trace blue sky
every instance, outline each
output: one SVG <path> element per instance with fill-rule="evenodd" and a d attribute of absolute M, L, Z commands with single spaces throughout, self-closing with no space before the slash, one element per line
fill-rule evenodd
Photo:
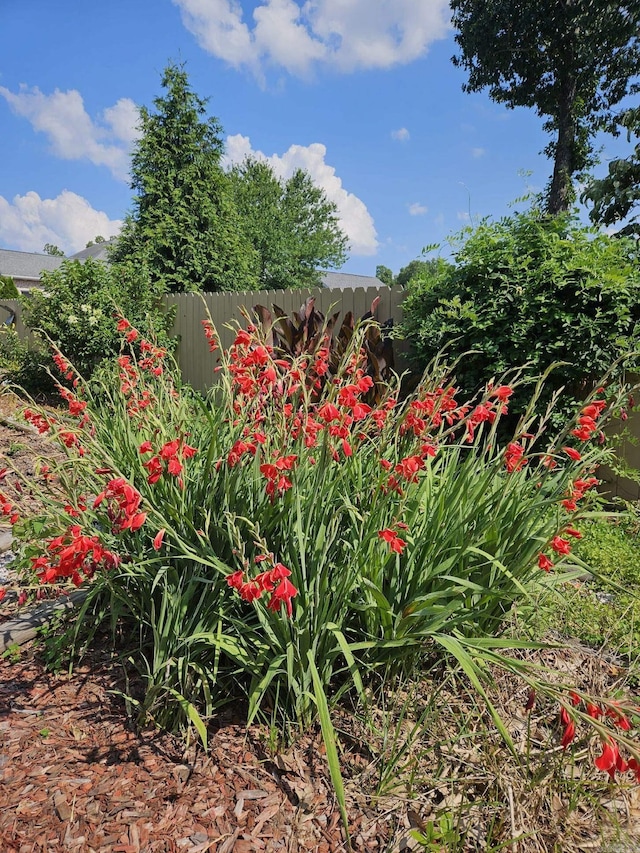
<path fill-rule="evenodd" d="M 281 176 L 302 165 L 336 203 L 352 249 L 343 271 L 372 276 L 378 263 L 397 271 L 430 244 L 441 242 L 472 219 L 506 214 L 515 198 L 545 186 L 552 166 L 540 152 L 548 140 L 541 130 L 542 120 L 531 110 L 508 111 L 481 94 L 463 94 L 464 74 L 452 66 L 453 43 L 446 0 L 113 0 L 100 4 L 78 3 L 73 0 L 2 0 L 0 7 L 0 248 L 41 252 L 45 243 L 54 243 L 71 254 L 97 235 L 113 236 L 132 201 L 127 176 L 130 149 L 135 139 L 136 105 L 148 105 L 161 92 L 160 76 L 168 61 L 184 62 L 192 86 L 223 125 L 229 163 L 251 153 L 267 157 Z M 624 142 L 605 140 L 605 159 L 625 150 Z"/>

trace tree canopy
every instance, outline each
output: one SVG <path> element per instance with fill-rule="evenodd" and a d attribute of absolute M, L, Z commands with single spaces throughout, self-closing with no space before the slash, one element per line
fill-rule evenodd
<path fill-rule="evenodd" d="M 248 240 L 243 236 L 227 178 L 221 166 L 223 146 L 221 125 L 215 117 L 206 118 L 206 102 L 190 89 L 186 72 L 182 66 L 171 64 L 163 71 L 162 86 L 167 92 L 154 100 L 155 113 L 142 106 L 140 110 L 140 137 L 134 149 L 131 168 L 131 186 L 135 193 L 132 212 L 128 215 L 113 255 L 113 261 L 132 260 L 145 267 L 153 280 L 158 282 L 168 291 L 204 290 L 209 291 L 249 290 L 257 287 L 257 257 Z"/>
<path fill-rule="evenodd" d="M 554 160 L 553 173 L 547 195 L 547 211 L 552 214 L 569 209 L 573 199 L 572 177 L 593 163 L 593 136 L 600 129 L 611 129 L 615 121 L 613 110 L 628 93 L 637 90 L 634 79 L 640 72 L 640 4 L 635 0 L 519 0 L 515 3 L 511 0 L 452 0 L 453 23 L 457 31 L 455 39 L 461 51 L 452 61 L 469 73 L 464 89 L 471 92 L 488 88 L 490 97 L 510 108 L 521 106 L 535 108 L 539 115 L 546 118 L 544 129 L 554 137 L 544 152 Z"/>
<path fill-rule="evenodd" d="M 336 206 L 303 170 L 298 169 L 287 180 L 278 178 L 267 162 L 254 158 L 248 158 L 230 170 L 229 177 L 241 227 L 258 257 L 258 276 L 260 289 L 284 289 L 320 286 L 319 269 L 335 268 L 342 265 L 346 259 L 347 238 L 340 226 Z"/>

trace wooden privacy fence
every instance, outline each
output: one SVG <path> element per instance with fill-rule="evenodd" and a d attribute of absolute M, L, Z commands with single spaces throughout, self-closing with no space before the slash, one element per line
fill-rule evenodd
<path fill-rule="evenodd" d="M 241 313 L 244 307 L 252 317 L 254 305 L 262 305 L 271 310 L 274 303 L 289 316 L 298 312 L 308 296 L 314 296 L 316 309 L 327 315 L 340 311 L 337 326 L 350 310 L 357 320 L 368 312 L 375 297 L 381 297 L 375 316 L 380 323 L 392 319 L 396 325 L 401 321 L 401 303 L 405 293 L 402 289 L 383 287 L 276 291 L 213 293 L 202 294 L 184 293 L 164 296 L 166 304 L 175 308 L 175 318 L 172 333 L 178 340 L 177 358 L 183 380 L 202 392 L 216 382 L 215 370 L 219 353 L 210 353 L 201 322 L 210 316 L 219 333 L 223 350 L 233 343 L 235 332 L 225 326 L 237 320 L 246 326 Z M 403 345 L 395 340 L 396 371 L 402 364 Z"/>

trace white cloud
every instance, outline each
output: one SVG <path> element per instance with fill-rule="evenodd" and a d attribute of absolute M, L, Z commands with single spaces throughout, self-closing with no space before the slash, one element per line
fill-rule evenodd
<path fill-rule="evenodd" d="M 93 209 L 86 199 L 65 189 L 60 195 L 53 199 L 43 199 L 34 191 L 27 192 L 25 196 L 15 196 L 11 203 L 0 195 L 0 242 L 22 251 L 42 252 L 45 244 L 50 242 L 69 254 L 84 248 L 87 242 L 99 234 L 107 238 L 117 235 L 122 225 L 121 220 L 110 220 L 106 213 Z"/>
<path fill-rule="evenodd" d="M 136 129 L 138 114 L 136 106 L 130 99 L 122 98 L 114 105 L 104 110 L 98 122 L 94 122 L 85 110 L 83 98 L 77 90 L 61 91 L 57 89 L 50 95 L 43 94 L 38 87 L 31 88 L 21 86 L 19 92 L 15 93 L 0 85 L 0 94 L 8 103 L 15 113 L 27 119 L 36 131 L 44 133 L 49 139 L 53 153 L 60 158 L 74 160 L 87 159 L 96 165 L 104 165 L 120 180 L 127 181 L 131 146 L 138 134 Z"/>
<path fill-rule="evenodd" d="M 328 199 L 336 204 L 341 227 L 347 235 L 352 253 L 356 255 L 374 255 L 379 247 L 373 219 L 363 201 L 343 187 L 342 181 L 336 174 L 334 168 L 325 162 L 326 148 L 322 143 L 313 143 L 309 146 L 293 145 L 282 155 L 274 154 L 269 157 L 259 151 L 253 151 L 249 137 L 238 134 L 227 138 L 225 162 L 226 166 L 241 162 L 249 155 L 269 163 L 278 177 L 285 179 L 289 177 L 299 168 L 308 172 L 313 181 L 324 190 Z"/>
<path fill-rule="evenodd" d="M 469 222 L 470 220 L 470 214 L 467 212 L 462 211 L 458 211 L 456 215 L 458 220 L 462 222 Z"/>
<path fill-rule="evenodd" d="M 418 202 L 414 202 L 408 206 L 409 212 L 411 216 L 417 216 L 426 214 L 428 211 L 428 207 Z"/>
<path fill-rule="evenodd" d="M 410 140 L 410 134 L 407 128 L 403 127 L 396 130 L 391 131 L 391 137 L 395 140 L 403 142 Z"/>
<path fill-rule="evenodd" d="M 309 73 L 314 63 L 324 63 L 342 72 L 371 68 L 387 68 L 397 64 L 406 64 L 424 55 L 432 42 L 447 35 L 449 24 L 449 0 L 339 0 L 263 0 L 253 6 L 252 21 L 245 21 L 240 0 L 172 0 L 180 9 L 184 25 L 194 36 L 203 49 L 236 67 L 248 67 L 259 77 L 263 63 L 279 66 L 294 74 L 304 75 Z"/>
<path fill-rule="evenodd" d="M 475 147 L 471 149 L 471 154 L 474 159 L 477 159 L 483 157 L 486 152 L 485 148 L 479 147 Z"/>

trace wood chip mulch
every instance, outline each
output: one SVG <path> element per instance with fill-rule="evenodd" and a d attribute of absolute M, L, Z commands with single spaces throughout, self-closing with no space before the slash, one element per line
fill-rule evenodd
<path fill-rule="evenodd" d="M 0 659 L 0 850 L 4 853 L 39 853 L 56 850 L 109 853 L 245 853 L 252 851 L 344 851 L 344 836 L 326 770 L 326 762 L 319 739 L 310 738 L 283 755 L 271 756 L 263 732 L 245 729 L 240 720 L 222 719 L 210 742 L 208 753 L 192 748 L 186 752 L 183 742 L 153 729 L 136 733 L 127 722 L 123 700 L 111 691 L 123 688 L 117 668 L 98 653 L 68 676 L 46 672 L 34 649 L 22 649 L 18 660 Z M 384 827 L 361 814 L 353 816 L 354 850 L 385 850 Z"/>

